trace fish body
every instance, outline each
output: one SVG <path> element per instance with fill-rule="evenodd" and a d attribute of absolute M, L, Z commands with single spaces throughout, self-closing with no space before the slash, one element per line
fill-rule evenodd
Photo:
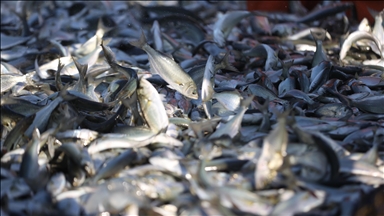
<path fill-rule="evenodd" d="M 286 116 L 281 116 L 278 120 L 277 127 L 270 132 L 268 136 L 264 138 L 262 152 L 257 162 L 255 173 L 255 186 L 257 189 L 261 189 L 267 186 L 277 174 L 277 170 L 283 165 L 283 161 L 286 154 L 286 150 L 288 142 L 288 134 L 286 128 Z"/>
<path fill-rule="evenodd" d="M 238 113 L 228 122 L 224 125 L 220 127 L 218 127 L 216 131 L 210 135 L 210 139 L 218 138 L 224 135 L 228 135 L 232 138 L 234 138 L 239 132 L 241 125 L 242 120 L 245 113 L 254 97 L 250 96 L 242 101 L 241 103 L 241 107 Z"/>
<path fill-rule="evenodd" d="M 148 58 L 150 63 L 151 71 L 153 73 L 158 73 L 169 85 L 182 94 L 187 97 L 193 99 L 198 99 L 197 88 L 195 83 L 189 75 L 170 57 L 164 54 L 159 52 L 152 48 L 147 44 L 144 32 L 142 32 L 141 36 L 139 41 L 131 42 L 131 45 L 138 47 L 144 50 L 148 54 Z"/>
<path fill-rule="evenodd" d="M 168 117 L 165 110 L 163 103 L 157 91 L 145 78 L 141 78 L 137 92 L 139 103 L 145 119 L 149 126 L 153 132 L 158 133 L 165 130 L 169 124 Z"/>
<path fill-rule="evenodd" d="M 244 18 L 249 16 L 253 14 L 252 13 L 248 11 L 228 11 L 228 12 L 218 19 L 214 26 L 213 34 L 214 40 L 221 48 L 225 45 L 225 41 L 229 34 L 233 28 L 238 22 Z"/>
<path fill-rule="evenodd" d="M 371 33 L 370 32 L 362 31 L 356 31 L 352 33 L 351 33 L 344 42 L 342 46 L 339 54 L 340 58 L 340 60 L 342 60 L 346 57 L 347 53 L 347 52 L 355 41 L 362 40 L 364 39 L 372 41 L 375 45 L 381 54 L 380 54 L 382 58 L 382 47 L 381 43 L 378 38 Z"/>
<path fill-rule="evenodd" d="M 328 61 L 328 59 L 325 51 L 322 45 L 323 41 L 324 40 L 326 36 L 326 31 L 324 30 L 322 30 L 317 33 L 315 32 L 310 31 L 316 43 L 316 51 L 312 61 L 312 67 L 314 67 L 323 61 Z"/>

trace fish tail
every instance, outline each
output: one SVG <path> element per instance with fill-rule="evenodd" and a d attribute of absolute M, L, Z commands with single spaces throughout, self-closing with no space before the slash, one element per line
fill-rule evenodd
<path fill-rule="evenodd" d="M 113 27 L 106 26 L 103 21 L 104 20 L 109 18 L 107 17 L 100 17 L 98 21 L 97 29 L 96 34 L 98 41 L 98 42 L 103 38 L 104 34 L 105 34 L 111 30 L 113 29 L 116 24 L 114 23 L 110 25 Z M 107 21 L 111 22 L 111 19 L 110 19 Z"/>
<path fill-rule="evenodd" d="M 238 69 L 233 66 L 229 61 L 229 52 L 226 52 L 226 53 L 222 60 L 221 64 L 222 68 L 230 71 L 239 72 Z"/>
<path fill-rule="evenodd" d="M 324 40 L 326 36 L 326 30 L 323 29 L 319 31 L 314 31 L 310 30 L 311 34 L 316 42 L 317 44 L 317 41 L 324 41 Z"/>
<path fill-rule="evenodd" d="M 79 75 L 80 79 L 84 79 L 87 71 L 88 69 L 88 64 L 83 64 L 85 65 L 79 63 L 72 55 L 72 59 L 76 67 L 79 72 Z"/>
<path fill-rule="evenodd" d="M 294 60 L 292 59 L 288 60 L 286 60 L 282 61 L 282 65 L 283 69 L 282 76 L 283 78 L 287 78 L 289 75 L 289 70 L 290 68 L 293 64 Z"/>
<path fill-rule="evenodd" d="M 112 50 L 108 46 L 104 45 L 104 41 L 101 41 L 101 44 L 100 44 L 103 50 L 104 54 L 105 57 L 107 61 L 110 65 L 116 62 L 116 59 L 114 54 Z"/>
<path fill-rule="evenodd" d="M 247 98 L 242 100 L 240 106 L 242 109 L 248 109 L 248 107 L 251 103 L 254 97 L 252 94 L 251 96 L 250 96 Z"/>
<path fill-rule="evenodd" d="M 140 38 L 138 41 L 134 41 L 130 42 L 131 45 L 139 48 L 143 48 L 147 42 L 146 41 L 145 35 L 143 31 L 144 30 L 142 30 Z"/>

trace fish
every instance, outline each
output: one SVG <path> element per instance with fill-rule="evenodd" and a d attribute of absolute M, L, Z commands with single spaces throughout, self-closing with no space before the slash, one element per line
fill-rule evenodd
<path fill-rule="evenodd" d="M 275 52 L 269 45 L 265 44 L 259 44 L 259 45 L 255 47 L 250 50 L 243 53 L 245 56 L 256 57 L 262 57 L 266 58 L 265 66 L 264 66 L 266 71 L 277 69 L 278 62 L 278 58 Z"/>
<path fill-rule="evenodd" d="M 312 61 L 312 67 L 313 67 L 317 66 L 320 62 L 324 61 L 328 61 L 328 59 L 324 49 L 322 45 L 323 41 L 324 40 L 326 35 L 326 31 L 324 30 L 321 31 L 317 33 L 313 31 L 311 31 L 311 35 L 312 35 L 316 43 L 316 51 Z"/>
<path fill-rule="evenodd" d="M 325 30 L 321 28 L 316 28 L 312 27 L 299 32 L 293 35 L 288 35 L 286 39 L 291 40 L 298 40 L 307 36 L 311 35 L 313 39 L 315 39 L 312 35 L 312 33 L 310 32 L 316 33 L 320 33 Z M 332 40 L 332 38 L 328 31 L 325 32 L 325 37 L 330 40 Z"/>
<path fill-rule="evenodd" d="M 224 125 L 219 125 L 217 129 L 209 136 L 209 140 L 210 139 L 218 138 L 222 136 L 227 135 L 233 138 L 237 135 L 238 135 L 241 125 L 241 121 L 243 117 L 243 116 L 254 97 L 252 96 L 242 100 L 240 107 L 241 107 L 236 115 L 228 122 Z"/>
<path fill-rule="evenodd" d="M 380 44 L 381 44 L 377 37 L 372 34 L 373 33 L 362 31 L 356 31 L 348 35 L 348 36 L 341 47 L 341 49 L 339 54 L 340 60 L 343 60 L 346 56 L 348 51 L 352 45 L 353 42 L 364 39 L 373 41 L 378 50 L 382 53 L 382 48 Z M 383 57 L 381 53 L 380 55 L 382 57 Z"/>
<path fill-rule="evenodd" d="M 9 90 L 14 86 L 19 83 L 25 83 L 31 85 L 33 85 L 32 76 L 34 75 L 30 74 L 21 75 L 15 74 L 2 74 L 4 73 L 0 74 L 1 82 L 1 86 L 0 91 L 1 93 L 5 92 Z"/>
<path fill-rule="evenodd" d="M 45 131 L 49 119 L 51 114 L 56 107 L 62 102 L 65 100 L 60 96 L 55 99 L 49 104 L 42 108 L 37 112 L 34 115 L 33 113 L 34 118 L 33 122 L 31 124 L 26 130 L 23 134 L 27 137 L 31 137 L 32 133 L 35 128 L 37 128 L 43 132 L 44 131 Z"/>
<path fill-rule="evenodd" d="M 252 13 L 248 11 L 228 11 L 228 12 L 221 16 L 216 22 L 213 28 L 213 38 L 215 42 L 220 46 L 218 47 L 222 47 L 225 45 L 225 41 L 233 28 L 238 22 L 247 17 L 252 15 Z"/>
<path fill-rule="evenodd" d="M 141 110 L 147 123 L 151 130 L 155 133 L 164 132 L 169 124 L 168 117 L 161 99 L 155 88 L 146 79 L 142 77 L 139 81 L 139 85 L 137 91 L 137 95 Z"/>
<path fill-rule="evenodd" d="M 286 128 L 286 116 L 288 112 L 283 114 L 278 118 L 277 127 L 268 134 L 268 136 L 263 139 L 263 143 L 262 152 L 259 159 L 257 161 L 255 172 L 255 185 L 256 189 L 261 189 L 266 187 L 277 174 L 277 170 L 283 165 L 284 158 L 286 154 L 286 150 L 288 142 L 288 134 Z"/>
<path fill-rule="evenodd" d="M 153 23 L 151 30 L 152 33 L 154 38 L 155 49 L 161 52 L 163 51 L 163 44 L 161 36 L 161 31 L 159 23 L 156 19 Z"/>
<path fill-rule="evenodd" d="M 99 170 L 95 174 L 92 179 L 93 182 L 96 182 L 102 179 L 111 177 L 119 172 L 134 161 L 136 160 L 137 155 L 135 151 L 131 149 L 129 149 L 124 152 L 118 155 L 118 156 L 111 160 L 106 164 Z"/>
<path fill-rule="evenodd" d="M 144 50 L 148 55 L 152 73 L 157 73 L 170 85 L 179 92 L 185 96 L 192 99 L 198 99 L 197 87 L 195 83 L 189 75 L 170 57 L 155 50 L 148 45 L 143 31 L 139 41 L 135 41 L 131 42 L 130 41 L 131 45 L 138 47 Z"/>
<path fill-rule="evenodd" d="M 40 133 L 38 129 L 34 129 L 32 140 L 28 143 L 25 153 L 23 155 L 23 157 L 22 162 L 20 166 L 20 176 L 25 179 L 30 180 L 34 179 L 38 174 L 39 166 L 37 156 L 39 151 L 40 137 Z"/>
<path fill-rule="evenodd" d="M 1 42 L 0 46 L 1 50 L 3 50 L 8 49 L 17 45 L 18 45 L 22 44 L 26 42 L 32 38 L 32 36 L 10 36 L 3 33 L 1 33 Z"/>

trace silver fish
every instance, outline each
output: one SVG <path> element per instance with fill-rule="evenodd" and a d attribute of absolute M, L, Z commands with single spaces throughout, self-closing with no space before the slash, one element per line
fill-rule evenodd
<path fill-rule="evenodd" d="M 343 60 L 346 56 L 347 52 L 350 48 L 351 47 L 353 42 L 364 39 L 370 40 L 374 42 L 375 45 L 379 50 L 381 54 L 382 52 L 382 47 L 380 42 L 378 38 L 371 33 L 370 33 L 363 31 L 356 31 L 352 33 L 351 33 L 344 42 L 341 48 L 339 56 L 340 56 L 340 60 Z M 382 54 L 381 55 L 380 53 L 381 57 L 383 57 Z"/>
<path fill-rule="evenodd" d="M 151 129 L 154 133 L 158 133 L 166 130 L 169 123 L 167 114 L 164 107 L 163 103 L 159 95 L 156 90 L 151 83 L 149 83 L 146 79 L 142 77 L 139 82 L 139 86 L 137 90 L 138 99 L 142 112 L 147 123 Z"/>
<path fill-rule="evenodd" d="M 170 85 L 179 92 L 185 96 L 192 99 L 198 99 L 197 88 L 195 83 L 189 75 L 170 57 L 153 49 L 147 43 L 144 33 L 143 31 L 139 40 L 139 41 L 130 42 L 132 45 L 142 49 L 147 52 L 149 60 L 152 73 L 157 73 Z"/>
<path fill-rule="evenodd" d="M 32 78 L 32 74 L 19 75 L 17 74 L 2 74 L 4 73 L 0 74 L 1 84 L 0 92 L 2 93 L 10 89 L 18 83 L 22 83 L 31 84 L 33 83 Z"/>
<path fill-rule="evenodd" d="M 322 44 L 326 36 L 326 31 L 324 30 L 322 30 L 318 32 L 311 31 L 311 33 L 316 43 L 316 51 L 312 61 L 312 67 L 313 67 L 317 66 L 320 62 L 324 61 L 328 61 L 328 58 Z"/>
<path fill-rule="evenodd" d="M 221 47 L 225 46 L 225 41 L 229 34 L 233 28 L 238 22 L 244 18 L 249 16 L 253 14 L 252 13 L 248 11 L 228 11 L 217 20 L 213 28 L 213 33 L 214 41 Z"/>
<path fill-rule="evenodd" d="M 242 120 L 245 113 L 248 108 L 254 97 L 250 96 L 242 101 L 241 103 L 241 107 L 237 114 L 228 122 L 224 125 L 219 125 L 215 132 L 210 135 L 209 137 L 210 139 L 217 138 L 218 138 L 224 135 L 228 135 L 232 138 L 236 136 L 239 132 L 241 125 Z"/>
<path fill-rule="evenodd" d="M 154 38 L 155 49 L 161 52 L 163 51 L 163 41 L 161 37 L 161 31 L 159 23 L 156 19 L 153 23 L 151 30 L 152 33 Z"/>
<path fill-rule="evenodd" d="M 288 142 L 288 134 L 286 128 L 286 118 L 287 112 L 278 118 L 277 126 L 274 130 L 270 132 L 268 136 L 264 138 L 262 152 L 259 159 L 258 159 L 255 171 L 255 185 L 257 189 L 261 189 L 268 185 L 273 178 L 277 176 L 277 170 L 282 166 L 284 158 L 286 154 L 286 150 Z"/>

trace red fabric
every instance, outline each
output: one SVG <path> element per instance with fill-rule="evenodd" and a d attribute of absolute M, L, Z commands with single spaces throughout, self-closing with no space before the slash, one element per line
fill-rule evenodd
<path fill-rule="evenodd" d="M 288 12 L 288 0 L 282 1 L 270 1 L 264 0 L 260 1 L 256 0 L 247 0 L 247 6 L 248 10 L 256 10 L 271 11 L 275 11 Z M 365 17 L 368 19 L 371 25 L 374 23 L 374 19 L 370 14 L 368 10 L 368 7 L 374 10 L 379 11 L 383 10 L 384 8 L 384 1 L 351 1 L 355 3 L 358 15 L 359 20 L 361 20 Z M 315 5 L 320 1 L 302 1 L 302 4 L 309 10 L 310 10 L 315 7 Z"/>

